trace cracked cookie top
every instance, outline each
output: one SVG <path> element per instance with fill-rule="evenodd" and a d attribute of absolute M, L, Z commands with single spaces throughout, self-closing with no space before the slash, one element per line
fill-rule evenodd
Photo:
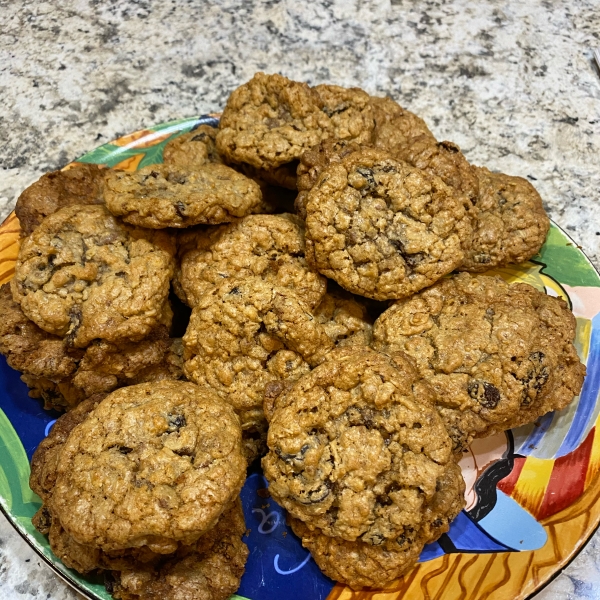
<path fill-rule="evenodd" d="M 325 362 L 302 377 L 278 399 L 269 426 L 268 440 L 269 452 L 262 462 L 271 495 L 295 517 L 329 536 L 376 545 L 399 540 L 422 527 L 424 513 L 451 458 L 451 442 L 433 405 L 435 394 L 422 379 L 408 358 L 401 354 L 392 359 L 367 348 L 345 349 L 331 354 Z"/>
<path fill-rule="evenodd" d="M 321 85 L 311 88 L 305 83 L 294 82 L 280 75 L 268 75 L 258 72 L 252 79 L 232 92 L 220 120 L 217 141 L 218 151 L 230 161 L 236 163 L 247 163 L 259 169 L 271 170 L 298 159 L 303 152 L 327 138 L 354 139 L 360 142 L 370 141 L 374 124 L 369 96 L 358 88 L 345 89 L 337 86 Z"/>
<path fill-rule="evenodd" d="M 112 341 L 139 340 L 164 321 L 170 281 L 174 265 L 174 247 L 171 237 L 163 232 L 152 232 L 125 225 L 108 212 L 104 206 L 71 206 L 60 210 L 47 218 L 21 245 L 15 267 L 15 278 L 10 282 L 13 296 L 27 317 L 44 330 L 55 335 L 66 336 L 68 344 L 77 347 L 85 347 L 96 338 Z"/>
<path fill-rule="evenodd" d="M 190 544 L 215 525 L 222 512 L 239 492 L 245 478 L 246 462 L 241 452 L 241 431 L 238 419 L 229 405 L 222 401 L 211 389 L 184 382 L 162 381 L 122 388 L 107 396 L 69 435 L 59 457 L 56 482 L 49 504 L 50 512 L 57 517 L 67 533 L 80 543 L 95 546 L 106 551 L 147 546 L 155 552 L 167 554 L 176 550 L 179 542 Z"/>
<path fill-rule="evenodd" d="M 306 250 L 309 261 L 322 274 L 333 279 L 348 291 L 377 300 L 405 297 L 433 283 L 461 264 L 471 233 L 471 224 L 462 202 L 451 188 L 440 179 L 392 158 L 383 151 L 364 148 L 326 167 L 309 193 L 306 206 Z"/>
<path fill-rule="evenodd" d="M 374 348 L 387 353 L 405 352 L 414 359 L 421 374 L 438 393 L 437 407 L 453 440 L 456 451 L 460 451 L 475 437 L 482 437 L 532 421 L 549 411 L 563 408 L 579 393 L 585 370 L 572 343 L 575 335 L 575 319 L 563 300 L 548 296 L 525 284 L 509 285 L 498 277 L 472 276 L 464 273 L 442 281 L 413 297 L 395 304 L 378 318 L 374 327 Z"/>
<path fill-rule="evenodd" d="M 326 279 L 308 266 L 305 256 L 304 228 L 301 221 L 293 214 L 275 215 L 251 215 L 233 223 L 215 228 L 185 232 L 179 236 L 179 250 L 180 262 L 175 282 L 175 289 L 182 300 L 192 307 L 196 305 L 201 296 L 225 281 L 230 279 L 243 280 L 248 277 L 257 276 L 272 284 L 292 289 L 311 307 L 318 305 L 326 290 Z"/>
<path fill-rule="evenodd" d="M 105 180 L 104 197 L 108 208 L 114 215 L 122 217 L 125 222 L 146 228 L 157 229 L 170 227 L 183 228 L 199 224 L 217 224 L 227 222 L 262 210 L 262 193 L 257 183 L 225 165 L 207 162 L 191 171 L 171 164 L 151 165 L 135 172 L 115 171 L 108 172 Z"/>

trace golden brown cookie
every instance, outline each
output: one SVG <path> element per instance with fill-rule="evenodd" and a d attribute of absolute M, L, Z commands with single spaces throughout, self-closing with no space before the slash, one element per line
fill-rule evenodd
<path fill-rule="evenodd" d="M 354 142 L 334 139 L 327 139 L 316 146 L 304 152 L 300 158 L 297 170 L 297 182 L 298 194 L 294 203 L 294 210 L 302 220 L 306 220 L 306 203 L 308 198 L 308 194 L 315 184 L 324 168 L 335 162 L 339 162 L 344 158 L 354 152 L 360 151 L 362 146 Z"/>
<path fill-rule="evenodd" d="M 184 228 L 199 224 L 217 224 L 227 222 L 262 210 L 262 193 L 257 183 L 223 164 L 207 163 L 191 170 L 170 164 L 152 165 L 135 172 L 114 171 L 108 172 L 105 183 L 104 196 L 108 209 L 115 215 L 122 217 L 125 222 L 142 227 L 160 229 L 169 227 Z"/>
<path fill-rule="evenodd" d="M 411 139 L 406 144 L 399 144 L 389 149 L 390 153 L 396 158 L 428 173 L 439 177 L 449 186 L 456 190 L 465 197 L 466 201 L 465 207 L 471 211 L 471 216 L 476 215 L 474 208 L 479 203 L 479 181 L 476 168 L 469 164 L 457 145 L 447 141 L 437 142 L 432 136 L 422 135 Z"/>
<path fill-rule="evenodd" d="M 268 440 L 269 451 L 262 463 L 272 497 L 295 517 L 305 522 L 309 528 L 318 528 L 323 534 L 377 546 L 409 536 L 421 529 L 427 505 L 432 501 L 439 481 L 452 459 L 450 439 L 433 405 L 435 395 L 429 386 L 423 382 L 410 360 L 400 354 L 393 359 L 367 348 L 343 348 L 299 380 L 278 399 L 269 425 Z"/>
<path fill-rule="evenodd" d="M 349 542 L 342 539 L 326 536 L 317 529 L 311 529 L 307 524 L 291 516 L 290 520 L 293 532 L 301 538 L 303 546 L 309 550 L 318 566 L 328 577 L 357 589 L 365 587 L 381 588 L 399 578 L 415 565 L 425 544 L 432 542 L 449 529 L 449 524 L 458 514 L 464 505 L 464 482 L 459 467 L 454 463 L 450 463 L 440 479 L 438 489 L 425 510 L 421 530 L 411 532 L 408 537 L 399 538 L 395 543 L 396 548 L 390 545 L 376 546 L 359 541 Z"/>
<path fill-rule="evenodd" d="M 37 181 L 23 191 L 16 202 L 15 212 L 19 220 L 22 236 L 29 235 L 41 222 L 47 216 L 66 206 L 76 205 L 99 204 L 104 203 L 102 191 L 104 178 L 106 171 L 103 167 L 94 164 L 76 163 L 71 168 L 46 173 Z"/>
<path fill-rule="evenodd" d="M 107 589 L 116 599 L 124 600 L 226 600 L 238 589 L 249 551 L 242 538 L 246 530 L 241 504 L 238 500 L 233 508 L 223 515 L 215 527 L 188 549 L 181 548 L 174 556 L 165 557 L 162 561 L 144 564 L 139 562 L 132 567 L 113 572 L 113 577 L 107 580 Z"/>
<path fill-rule="evenodd" d="M 48 504 L 51 513 L 75 541 L 107 551 L 146 546 L 155 553 L 168 554 L 177 549 L 179 543 L 191 544 L 216 524 L 220 515 L 239 492 L 245 478 L 246 462 L 241 452 L 241 428 L 233 410 L 208 388 L 178 381 L 161 381 L 122 388 L 107 396 L 69 435 L 60 453 L 55 486 Z"/>
<path fill-rule="evenodd" d="M 19 306 L 12 298 L 9 284 L 0 287 L 0 309 L 6 317 L 0 325 L 0 352 L 6 356 L 9 366 L 22 372 L 22 380 L 32 388 L 30 395 L 43 398 L 46 408 L 53 408 L 60 411 L 70 409 L 83 399 L 95 393 L 111 392 L 118 387 L 163 379 L 179 379 L 182 375 L 182 354 L 181 339 L 169 338 L 168 327 L 161 324 L 140 342 L 127 342 L 111 343 L 104 340 L 93 340 L 85 350 L 69 347 L 63 338 L 45 332 L 26 317 Z"/>
<path fill-rule="evenodd" d="M 405 145 L 415 138 L 423 135 L 435 140 L 433 135 L 423 120 L 413 113 L 403 108 L 389 97 L 371 97 L 370 101 L 372 105 L 375 122 L 375 128 L 373 134 L 373 145 L 386 151 L 398 145 Z"/>
<path fill-rule="evenodd" d="M 415 360 L 421 374 L 438 393 L 437 407 L 454 443 L 455 451 L 459 451 L 475 437 L 483 437 L 533 421 L 547 412 L 563 408 L 579 393 L 585 372 L 573 344 L 575 333 L 575 319 L 564 301 L 544 294 L 525 284 L 509 285 L 498 277 L 472 276 L 464 273 L 444 280 L 413 297 L 395 304 L 380 316 L 374 325 L 374 348 L 387 353 L 405 352 Z"/>
<path fill-rule="evenodd" d="M 178 136 L 168 142 L 165 146 L 163 153 L 163 160 L 165 164 L 175 166 L 190 171 L 194 170 L 209 163 L 223 163 L 217 152 L 215 144 L 217 129 L 208 125 L 200 125 L 199 127 L 187 133 Z"/>
<path fill-rule="evenodd" d="M 542 246 L 550 227 L 549 219 L 543 207 L 541 197 L 532 185 L 525 179 L 500 173 L 494 173 L 483 167 L 474 167 L 479 181 L 479 195 L 477 203 L 477 211 L 471 246 L 459 270 L 478 272 L 507 264 L 524 262 L 536 254 Z"/>
<path fill-rule="evenodd" d="M 227 280 L 243 280 L 248 277 L 258 276 L 275 285 L 292 289 L 311 307 L 318 305 L 326 290 L 326 280 L 308 266 L 305 256 L 304 228 L 301 221 L 294 215 L 285 214 L 281 215 L 252 215 L 230 224 L 206 230 L 202 229 L 182 233 L 179 238 L 179 252 L 180 262 L 175 282 L 175 288 L 179 297 L 192 308 L 197 304 L 201 296 Z"/>
<path fill-rule="evenodd" d="M 65 531 L 57 517 L 52 516 L 45 503 L 38 511 L 32 520 L 35 527 L 44 535 L 48 535 L 50 546 L 54 554 L 68 567 L 76 570 L 81 573 L 86 573 L 100 569 L 126 571 L 130 574 L 161 569 L 164 562 L 169 561 L 173 564 L 191 554 L 204 552 L 223 537 L 233 533 L 239 538 L 245 530 L 240 500 L 236 498 L 231 508 L 226 509 L 216 526 L 190 546 L 178 544 L 174 554 L 166 556 L 153 552 L 147 547 L 105 552 L 97 547 L 81 544 Z M 103 398 L 103 395 L 96 395 L 80 404 L 73 410 L 59 418 L 46 438 L 41 442 L 33 456 L 31 468 L 30 486 L 46 503 L 50 499 L 56 482 L 57 466 L 60 453 L 72 430 L 87 417 Z M 243 548 L 240 557 L 245 557 Z"/>
<path fill-rule="evenodd" d="M 246 456 L 251 460 L 264 453 L 265 446 L 266 424 L 262 408 L 264 391 L 267 384 L 275 381 L 294 380 L 309 370 L 309 366 L 298 351 L 304 351 L 309 359 L 320 357 L 322 349 L 319 342 L 330 344 L 323 336 L 325 332 L 315 324 L 305 333 L 301 326 L 312 324 L 307 308 L 285 288 L 276 288 L 259 278 L 229 281 L 202 296 L 192 312 L 189 326 L 183 338 L 184 348 L 184 372 L 189 379 L 198 383 L 211 386 L 223 399 L 232 405 L 240 417 L 244 434 Z M 291 338 L 298 340 L 297 351 L 290 349 L 283 343 Z"/>
<path fill-rule="evenodd" d="M 471 237 L 471 223 L 462 203 L 453 190 L 440 179 L 391 158 L 386 152 L 364 148 L 325 168 L 310 192 L 306 206 L 306 250 L 309 261 L 320 273 L 333 279 L 348 291 L 377 300 L 405 297 L 431 284 L 460 265 L 464 257 L 464 247 Z"/>
<path fill-rule="evenodd" d="M 68 344 L 82 348 L 96 338 L 113 341 L 142 339 L 164 320 L 169 289 L 169 281 L 172 275 L 174 247 L 171 237 L 166 232 L 153 232 L 125 225 L 119 221 L 102 206 L 70 206 L 50 215 L 21 245 L 11 286 L 13 296 L 27 317 L 47 332 L 67 337 Z"/>
<path fill-rule="evenodd" d="M 370 142 L 374 124 L 371 105 L 367 94 L 357 88 L 346 89 L 336 86 L 321 85 L 311 89 L 307 84 L 292 81 L 282 76 L 257 73 L 252 79 L 232 92 L 221 117 L 217 139 L 217 149 L 229 161 L 236 163 L 246 163 L 258 169 L 272 171 L 299 159 L 302 153 L 327 138 L 354 139 L 359 142 Z"/>

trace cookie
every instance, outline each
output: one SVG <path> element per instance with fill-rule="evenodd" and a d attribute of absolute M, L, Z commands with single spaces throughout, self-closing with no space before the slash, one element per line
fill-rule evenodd
<path fill-rule="evenodd" d="M 369 315 L 367 307 L 359 298 L 341 289 L 332 289 L 327 292 L 319 305 L 314 309 L 313 314 L 318 323 L 322 324 L 327 335 L 336 347 L 357 346 L 370 346 L 372 341 L 372 327 L 373 321 Z"/>
<path fill-rule="evenodd" d="M 114 572 L 112 577 L 107 580 L 107 589 L 116 599 L 124 600 L 227 600 L 239 587 L 248 555 L 248 548 L 241 539 L 246 530 L 241 504 L 239 500 L 219 521 L 216 526 L 185 553 L 181 552 L 158 563 L 144 564 L 138 563 L 135 567 Z"/>
<path fill-rule="evenodd" d="M 271 496 L 294 516 L 326 535 L 377 546 L 400 539 L 421 528 L 425 509 L 434 496 L 439 481 L 451 460 L 451 442 L 433 405 L 435 394 L 422 380 L 410 360 L 400 354 L 394 359 L 367 348 L 344 349 L 299 379 L 278 401 L 269 426 L 268 439 L 269 453 L 261 461 Z"/>
<path fill-rule="evenodd" d="M 354 152 L 360 151 L 361 145 L 356 143 L 342 140 L 328 139 L 303 153 L 300 159 L 297 169 L 297 182 L 298 194 L 294 203 L 294 210 L 302 220 L 306 220 L 306 204 L 310 190 L 313 188 L 323 169 L 333 162 L 339 162 L 344 158 Z"/>
<path fill-rule="evenodd" d="M 135 571 L 159 567 L 164 555 L 156 553 L 145 547 L 109 552 L 105 552 L 96 547 L 81 544 L 65 531 L 58 519 L 52 516 L 45 503 L 32 519 L 34 526 L 44 535 L 48 535 L 51 550 L 67 567 L 72 568 L 83 574 L 100 569 Z M 71 432 L 79 423 L 83 422 L 104 396 L 97 395 L 84 401 L 73 410 L 59 418 L 52 428 L 49 434 L 40 444 L 33 455 L 31 467 L 30 486 L 47 504 L 55 487 L 58 459 L 61 451 Z M 233 526 L 239 537 L 244 531 L 241 504 L 238 497 L 231 508 L 226 510 L 215 527 L 190 546 L 178 545 L 174 555 L 166 559 L 179 559 L 198 550 L 202 550 L 231 531 Z"/>
<path fill-rule="evenodd" d="M 469 164 L 457 145 L 447 141 L 437 142 L 431 135 L 423 135 L 410 139 L 407 143 L 394 146 L 388 150 L 394 157 L 428 173 L 439 177 L 448 185 L 463 195 L 466 201 L 465 207 L 472 212 L 471 216 L 477 213 L 473 208 L 478 206 L 480 193 L 479 186 L 479 180 L 476 167 Z"/>
<path fill-rule="evenodd" d="M 272 171 L 299 159 L 302 153 L 327 138 L 354 139 L 359 142 L 370 141 L 374 125 L 368 94 L 357 88 L 346 89 L 335 86 L 324 85 L 311 88 L 305 83 L 294 82 L 282 76 L 257 73 L 250 81 L 233 91 L 221 116 L 217 138 L 217 148 L 226 159 L 234 163 L 244 163 L 265 171 Z"/>
<path fill-rule="evenodd" d="M 114 215 L 122 217 L 125 222 L 142 227 L 153 229 L 189 227 L 198 224 L 218 224 L 261 211 L 262 199 L 260 188 L 255 182 L 225 165 L 213 163 L 208 163 L 190 170 L 169 164 L 151 165 L 134 172 L 112 171 L 107 174 L 104 191 L 104 196 L 107 207 Z"/>
<path fill-rule="evenodd" d="M 0 325 L 0 353 L 5 355 L 9 366 L 23 373 L 22 380 L 32 389 L 31 396 L 43 398 L 46 407 L 61 411 L 71 409 L 83 399 L 95 393 L 108 393 L 121 386 L 163 379 L 179 379 L 182 375 L 182 351 L 181 340 L 169 338 L 168 326 L 161 324 L 140 342 L 127 342 L 111 343 L 104 340 L 93 340 L 85 350 L 69 347 L 61 337 L 45 332 L 26 317 L 19 306 L 12 298 L 9 284 L 0 287 L 0 310 L 6 316 Z"/>
<path fill-rule="evenodd" d="M 15 212 L 19 220 L 22 235 L 27 236 L 41 223 L 44 218 L 64 207 L 74 205 L 102 204 L 104 202 L 102 193 L 105 169 L 95 164 L 74 163 L 72 167 L 65 170 L 53 171 L 45 174 L 37 181 L 23 191 L 17 200 Z"/>
<path fill-rule="evenodd" d="M 265 452 L 266 423 L 262 406 L 265 387 L 270 382 L 296 379 L 309 370 L 309 366 L 299 353 L 287 348 L 282 338 L 294 336 L 285 329 L 295 324 L 286 315 L 299 306 L 298 300 L 290 307 L 285 288 L 276 288 L 259 278 L 248 278 L 227 282 L 203 296 L 193 310 L 188 328 L 183 338 L 184 348 L 184 373 L 191 381 L 211 387 L 226 401 L 232 405 L 240 417 L 245 440 L 245 453 L 250 461 Z M 294 330 L 299 333 L 298 345 L 300 350 L 320 354 L 319 342 L 325 341 L 321 335 L 302 336 L 303 331 L 300 326 Z M 304 323 L 311 322 L 307 307 L 303 308 Z M 276 300 L 281 300 L 282 306 L 275 307 Z"/>
<path fill-rule="evenodd" d="M 174 285 L 178 296 L 193 308 L 203 295 L 227 280 L 243 280 L 249 277 L 258 276 L 275 285 L 290 288 L 311 307 L 318 305 L 326 290 L 326 280 L 308 266 L 305 256 L 305 242 L 302 222 L 295 215 L 252 215 L 230 224 L 207 230 L 198 230 L 182 233 L 179 238 L 179 264 Z"/>
<path fill-rule="evenodd" d="M 140 340 L 164 320 L 169 289 L 169 281 L 172 275 L 174 247 L 171 237 L 166 232 L 151 232 L 125 225 L 119 221 L 102 206 L 70 206 L 50 215 L 21 245 L 15 268 L 15 276 L 11 283 L 13 297 L 28 318 L 42 329 L 53 334 L 66 337 L 69 345 L 82 348 L 95 339 L 104 339 L 109 341 Z"/>
<path fill-rule="evenodd" d="M 37 377 L 50 378 L 58 381 L 62 381 L 72 378 L 78 367 L 83 354 L 83 350 L 67 347 L 61 337 L 48 333 L 40 328 L 25 316 L 19 304 L 13 300 L 9 284 L 5 284 L 0 287 L 0 311 L 3 317 L 0 321 L 0 351 L 6 358 L 8 365 L 14 369 Z"/>
<path fill-rule="evenodd" d="M 122 386 L 166 379 L 180 379 L 182 375 L 182 347 L 180 338 L 169 338 L 167 327 L 160 326 L 139 342 L 129 342 L 111 343 L 104 340 L 96 340 L 86 349 L 72 380 L 72 384 L 81 390 L 85 396 L 101 392 L 110 392 Z"/>
<path fill-rule="evenodd" d="M 538 252 L 542 246 L 550 227 L 549 219 L 543 207 L 541 197 L 532 185 L 525 179 L 500 173 L 494 173 L 483 167 L 476 167 L 475 171 L 479 181 L 479 195 L 477 203 L 477 213 L 471 245 L 460 270 L 477 272 L 512 263 L 520 263 L 528 260 Z"/>
<path fill-rule="evenodd" d="M 83 401 L 67 413 L 58 418 L 48 434 L 39 444 L 33 455 L 31 463 L 31 471 L 29 481 L 30 487 L 46 504 L 52 494 L 56 480 L 58 460 L 61 451 L 69 435 L 74 428 L 85 420 L 89 414 L 105 396 L 104 394 L 97 394 Z"/>
<path fill-rule="evenodd" d="M 246 462 L 241 453 L 241 432 L 238 419 L 230 407 L 208 388 L 178 381 L 159 381 L 120 389 L 107 396 L 69 435 L 60 453 L 54 490 L 48 504 L 51 513 L 77 542 L 109 551 L 146 546 L 155 553 L 168 554 L 178 548 L 178 542 L 190 544 L 215 525 L 223 511 L 239 492 L 245 478 Z"/>
<path fill-rule="evenodd" d="M 366 587 L 381 588 L 399 578 L 415 565 L 425 544 L 432 542 L 449 529 L 449 524 L 458 514 L 464 505 L 464 483 L 459 467 L 452 462 L 439 480 L 439 487 L 424 512 L 423 526 L 420 530 L 411 532 L 411 536 L 397 539 L 396 548 L 385 546 L 375 546 L 359 541 L 349 542 L 339 538 L 326 536 L 317 529 L 312 529 L 305 523 L 291 516 L 290 521 L 294 533 L 300 537 L 303 545 L 311 552 L 313 558 L 321 570 L 330 578 L 358 590 Z"/>
<path fill-rule="evenodd" d="M 421 374 L 438 393 L 437 407 L 453 440 L 455 450 L 459 451 L 475 437 L 482 437 L 534 421 L 547 412 L 564 408 L 581 389 L 585 368 L 580 362 L 573 344 L 576 324 L 574 317 L 563 300 L 543 294 L 527 284 L 508 284 L 498 277 L 472 276 L 464 273 L 442 281 L 413 297 L 395 304 L 380 316 L 374 327 L 374 348 L 387 353 L 405 352 L 414 359 Z"/>
<path fill-rule="evenodd" d="M 309 194 L 306 206 L 306 251 L 309 262 L 322 274 L 333 279 L 347 291 L 378 300 L 402 298 L 430 285 L 463 263 L 464 247 L 471 237 L 471 224 L 462 202 L 451 188 L 440 179 L 391 158 L 385 152 L 366 148 L 324 168 Z"/>
<path fill-rule="evenodd" d="M 192 171 L 209 163 L 223 163 L 216 149 L 216 139 L 217 129 L 208 125 L 200 125 L 195 129 L 187 133 L 178 136 L 168 142 L 165 146 L 163 152 L 163 163 L 188 171 Z"/>
<path fill-rule="evenodd" d="M 434 137 L 423 120 L 413 113 L 403 108 L 389 97 L 371 97 L 370 101 L 372 106 L 375 123 L 372 142 L 376 147 L 387 150 L 399 145 L 403 145 L 420 136 L 426 136 L 435 141 Z"/>

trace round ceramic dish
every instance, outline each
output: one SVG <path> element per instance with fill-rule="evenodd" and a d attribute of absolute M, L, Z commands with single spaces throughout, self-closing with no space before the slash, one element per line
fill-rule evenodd
<path fill-rule="evenodd" d="M 355 592 L 324 577 L 285 523 L 285 512 L 269 498 L 265 479 L 256 464 L 251 467 L 242 494 L 251 554 L 236 599 L 264 600 L 284 597 L 289 600 L 375 599 L 380 600 L 442 598 L 451 600 L 499 597 L 519 600 L 531 596 L 561 571 L 593 533 L 600 522 L 600 430 L 600 403 L 597 396 L 600 384 L 600 277 L 588 260 L 562 230 L 553 224 L 541 254 L 523 265 L 492 271 L 510 282 L 523 281 L 549 294 L 565 298 L 578 320 L 576 346 L 582 360 L 587 364 L 587 375 L 581 395 L 566 410 L 544 416 L 536 423 L 475 442 L 461 462 L 467 486 L 465 509 L 439 541 L 426 547 L 419 563 L 410 573 L 384 590 Z M 99 578 L 85 578 L 64 567 L 51 552 L 46 539 L 35 530 L 30 521 L 41 501 L 28 487 L 29 462 L 34 451 L 59 414 L 44 411 L 38 401 L 28 397 L 26 387 L 1 356 L 0 363 L 0 508 L 26 541 L 63 578 L 90 600 L 111 599 Z M 133 171 L 147 165 L 162 162 L 162 152 L 167 141 L 202 124 L 217 125 L 218 115 L 175 121 L 130 134 L 96 149 L 80 158 L 80 162 L 103 164 L 112 168 Z M 18 250 L 19 224 L 13 212 L 0 228 L 0 284 L 11 279 Z"/>

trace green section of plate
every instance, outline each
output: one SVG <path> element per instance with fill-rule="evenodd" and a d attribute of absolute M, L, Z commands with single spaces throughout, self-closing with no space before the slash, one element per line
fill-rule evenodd
<path fill-rule="evenodd" d="M 172 137 L 168 134 L 180 135 L 188 132 L 197 124 L 199 116 L 185 119 L 177 120 L 149 128 L 147 132 L 154 132 L 158 143 L 152 145 L 153 134 L 149 133 L 144 139 L 144 147 L 135 146 L 139 140 L 134 140 L 125 145 L 118 145 L 110 143 L 101 146 L 79 158 L 78 162 L 97 164 L 104 164 L 109 167 L 113 167 L 125 160 L 143 155 L 136 168 L 140 169 L 146 166 L 163 162 L 163 153 L 164 147 Z"/>
<path fill-rule="evenodd" d="M 576 245 L 573 241 L 568 238 L 553 222 L 545 243 L 536 259 L 545 264 L 544 272 L 562 284 L 573 286 L 579 286 L 600 287 L 600 277 L 587 258 Z"/>
<path fill-rule="evenodd" d="M 29 479 L 30 469 L 26 454 L 20 439 L 5 413 L 0 410 L 0 454 L 2 458 L 0 474 L 0 501 L 8 512 L 16 518 L 24 518 L 30 520 L 41 504 L 40 498 L 29 489 Z"/>

